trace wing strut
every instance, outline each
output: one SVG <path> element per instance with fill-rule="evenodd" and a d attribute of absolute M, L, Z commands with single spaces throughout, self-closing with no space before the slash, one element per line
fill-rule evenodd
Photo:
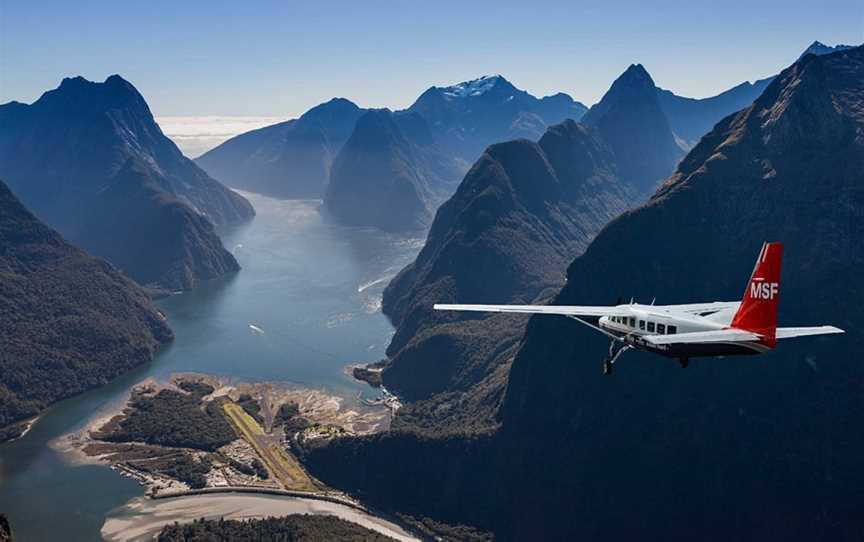
<path fill-rule="evenodd" d="M 567 315 L 567 317 L 577 321 L 607 336 L 613 340 L 624 343 L 625 342 L 622 338 L 615 335 L 594 324 L 590 323 L 582 318 L 572 315 Z"/>

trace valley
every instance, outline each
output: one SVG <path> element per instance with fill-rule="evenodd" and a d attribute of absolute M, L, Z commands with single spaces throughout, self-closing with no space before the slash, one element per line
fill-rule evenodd
<path fill-rule="evenodd" d="M 384 407 L 364 407 L 357 397 L 373 399 L 379 393 L 345 373 L 347 363 L 381 359 L 392 327 L 378 309 L 384 282 L 362 288 L 394 273 L 416 255 L 420 242 L 415 238 L 329 225 L 320 218 L 315 201 L 282 201 L 246 193 L 258 212 L 253 222 L 221 231 L 222 238 L 244 268 L 242 273 L 157 301 L 158 308 L 165 314 L 177 338 L 152 361 L 102 386 L 49 407 L 24 437 L 0 447 L 0 499 L 18 540 L 57 540 L 91 542 L 99 537 L 107 515 L 146 492 L 139 481 L 106 468 L 107 463 L 92 457 L 82 461 L 81 446 L 70 450 L 69 434 L 95 429 L 93 421 L 105 422 L 123 411 L 133 388 L 145 382 L 170 388 L 173 377 L 197 374 L 218 389 L 226 385 L 236 399 L 247 393 L 261 400 L 262 430 L 272 427 L 271 414 L 279 411 L 275 404 L 295 403 L 313 419 L 359 433 L 387 428 L 390 412 Z M 291 510 L 295 499 L 270 481 L 239 472 L 230 472 L 231 481 L 217 471 L 210 476 L 212 483 L 255 484 L 254 491 L 273 490 L 280 494 L 260 495 L 275 506 L 260 510 Z M 93 453 L 121 453 L 116 462 L 136 461 L 124 443 L 87 441 Z M 165 486 L 162 491 L 191 491 L 189 486 L 158 475 L 147 487 Z M 254 452 L 242 440 L 225 451 L 250 465 Z M 164 456 L 167 447 L 131 442 L 146 457 Z M 327 503 L 298 508 L 314 513 L 345 509 L 345 504 Z M 223 498 L 219 495 L 199 495 L 158 500 L 165 503 L 180 502 L 171 499 Z M 54 522 L 38 521 L 44 509 L 53 509 Z M 205 455 L 211 451 L 185 447 L 182 454 Z M 222 446 L 218 430 L 209 441 L 218 448 Z M 312 439 L 329 431 L 310 428 Z M 234 429 L 225 440 L 237 441 Z M 226 504 L 239 496 L 225 494 Z M 375 418 L 360 414 L 374 410 Z M 254 500 L 257 495 L 239 495 Z"/>
<path fill-rule="evenodd" d="M 665 89 L 646 66 L 669 78 L 671 64 L 616 55 L 590 108 L 548 85 L 587 85 L 581 72 L 546 81 L 546 97 L 520 89 L 503 76 L 442 72 L 460 82 L 436 84 L 414 75 L 400 102 L 383 102 L 390 83 L 353 88 L 370 104 L 337 97 L 344 73 L 311 74 L 289 89 L 258 74 L 259 88 L 306 112 L 292 116 L 233 96 L 248 84 L 241 73 L 197 95 L 202 104 L 225 89 L 241 119 L 288 119 L 238 134 L 211 133 L 198 118 L 194 132 L 220 144 L 192 160 L 162 131 L 141 91 L 119 75 L 57 77 L 59 85 L 28 100 L 0 104 L 0 541 L 196 542 L 217 540 L 511 542 L 530 540 L 858 540 L 864 536 L 860 503 L 864 378 L 860 334 L 862 292 L 856 274 L 864 265 L 864 47 L 813 45 L 741 84 L 737 71 L 706 98 L 689 98 Z M 598 375 L 597 362 L 640 328 L 607 310 L 629 298 L 659 314 L 667 304 L 740 298 L 740 286 L 758 246 L 771 247 L 767 276 L 754 269 L 750 303 L 739 312 L 766 311 L 730 324 L 700 304 L 673 322 L 648 320 L 646 340 L 658 345 L 727 345 L 733 335 L 764 356 L 701 357 L 719 349 L 663 350 L 683 355 L 680 365 L 636 350 Z M 544 315 L 454 311 L 434 304 L 590 305 L 601 310 L 529 308 Z M 139 82 L 154 104 L 179 99 L 172 70 Z M 777 328 L 777 317 L 787 326 L 829 322 L 849 331 L 829 341 L 803 328 Z M 593 331 L 564 316 L 604 317 Z M 783 301 L 778 312 L 780 253 L 785 245 Z M 814 335 L 792 345 L 774 344 L 794 333 Z"/>

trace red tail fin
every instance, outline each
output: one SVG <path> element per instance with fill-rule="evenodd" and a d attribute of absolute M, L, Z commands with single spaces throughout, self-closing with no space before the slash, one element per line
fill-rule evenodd
<path fill-rule="evenodd" d="M 732 321 L 731 326 L 760 334 L 764 337 L 763 343 L 772 347 L 776 345 L 775 335 L 776 331 L 782 252 L 782 243 L 777 242 L 771 243 L 765 242 L 763 246 L 744 294 L 742 302 Z"/>

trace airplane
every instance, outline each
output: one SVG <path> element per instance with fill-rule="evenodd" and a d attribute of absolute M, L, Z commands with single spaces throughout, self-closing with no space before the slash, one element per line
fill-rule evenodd
<path fill-rule="evenodd" d="M 621 304 L 609 306 L 500 305 L 434 304 L 434 310 L 560 315 L 571 318 L 611 338 L 608 357 L 603 360 L 603 374 L 611 374 L 615 361 L 626 351 L 634 349 L 678 359 L 681 367 L 687 368 L 690 358 L 762 354 L 773 349 L 779 340 L 806 336 L 845 333 L 842 329 L 827 325 L 811 327 L 777 327 L 777 311 L 779 299 L 782 242 L 764 242 L 741 302 L 716 302 L 670 305 Z"/>

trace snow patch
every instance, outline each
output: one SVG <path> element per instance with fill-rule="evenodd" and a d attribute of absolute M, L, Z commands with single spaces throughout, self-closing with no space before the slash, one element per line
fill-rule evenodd
<path fill-rule="evenodd" d="M 478 79 L 460 83 L 452 86 L 441 89 L 446 97 L 457 98 L 474 97 L 479 96 L 489 91 L 497 82 L 500 78 L 499 74 L 491 76 L 484 76 Z"/>

